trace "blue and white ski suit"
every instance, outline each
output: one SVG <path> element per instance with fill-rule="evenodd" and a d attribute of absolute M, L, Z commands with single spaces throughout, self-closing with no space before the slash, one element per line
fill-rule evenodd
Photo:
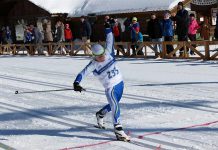
<path fill-rule="evenodd" d="M 109 103 L 110 104 L 105 105 L 101 110 L 101 113 L 104 115 L 112 110 L 112 116 L 114 125 L 115 124 L 119 124 L 120 112 L 119 102 L 122 96 L 124 87 L 123 79 L 121 73 L 120 69 L 117 67 L 116 62 L 114 56 L 114 38 L 111 29 L 106 29 L 106 46 L 105 61 L 103 62 L 98 62 L 93 59 L 90 62 L 77 76 L 75 80 L 75 82 L 76 82 L 80 83 L 88 74 L 93 73 L 100 81 L 103 85 L 105 89 L 106 96 Z"/>

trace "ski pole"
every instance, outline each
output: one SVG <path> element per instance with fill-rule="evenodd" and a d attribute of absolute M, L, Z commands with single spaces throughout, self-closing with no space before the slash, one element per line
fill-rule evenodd
<path fill-rule="evenodd" d="M 65 88 L 61 89 L 48 90 L 34 91 L 29 91 L 19 92 L 18 90 L 14 92 L 16 93 L 14 94 L 19 94 L 32 93 L 40 93 L 49 92 L 62 91 L 75 90 L 71 88 Z"/>

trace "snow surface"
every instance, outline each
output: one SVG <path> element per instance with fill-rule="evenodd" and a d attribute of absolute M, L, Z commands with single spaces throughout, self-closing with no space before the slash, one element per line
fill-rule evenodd
<path fill-rule="evenodd" d="M 109 113 L 105 118 L 107 130 L 102 130 L 92 127 L 96 122 L 95 114 L 101 107 L 107 103 L 103 88 L 94 76 L 90 76 L 81 83 L 88 91 L 81 93 L 72 91 L 68 91 L 33 93 L 21 93 L 25 92 L 71 88 L 75 77 L 80 70 L 88 63 L 90 58 L 86 57 L 64 57 L 56 56 L 52 57 L 26 56 L 0 56 L 0 149 L 35 150 L 59 150 L 63 149 L 68 150 L 73 149 L 79 146 L 87 146 L 83 149 L 108 150 L 134 150 L 163 149 L 177 150 L 181 149 L 194 150 L 218 150 L 218 95 L 217 91 L 218 87 L 218 61 L 184 60 L 160 60 L 126 59 L 122 58 L 118 59 L 118 64 L 123 74 L 125 85 L 124 95 L 121 101 L 121 120 L 125 130 L 132 138 L 133 143 L 114 141 L 115 137 L 112 131 L 112 127 L 111 114 Z M 17 89 L 20 94 L 13 94 Z M 138 136 L 145 136 L 139 140 Z"/>
<path fill-rule="evenodd" d="M 86 0 L 84 3 L 83 7 L 77 9 L 73 9 L 69 14 L 69 16 L 79 16 L 91 14 L 95 14 L 99 15 L 110 14 L 122 13 L 137 12 L 156 11 L 166 10 L 170 10 L 176 6 L 181 0 L 151 0 L 153 1 L 147 0 L 136 0 L 138 1 L 132 0 Z"/>

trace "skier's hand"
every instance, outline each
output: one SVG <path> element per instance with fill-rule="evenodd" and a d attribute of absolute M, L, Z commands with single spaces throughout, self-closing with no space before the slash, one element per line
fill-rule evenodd
<path fill-rule="evenodd" d="M 78 91 L 81 92 L 86 90 L 84 88 L 80 86 L 78 82 L 74 82 L 73 87 L 74 85 L 74 91 Z"/>

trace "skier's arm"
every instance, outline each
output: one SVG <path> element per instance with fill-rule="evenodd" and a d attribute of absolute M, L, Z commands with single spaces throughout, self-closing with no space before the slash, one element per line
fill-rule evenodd
<path fill-rule="evenodd" d="M 80 83 L 87 75 L 94 71 L 94 69 L 93 62 L 91 61 L 77 76 L 74 82 Z"/>
<path fill-rule="evenodd" d="M 85 89 L 84 88 L 80 86 L 80 83 L 82 80 L 83 79 L 89 74 L 92 72 L 93 72 L 93 67 L 94 69 L 93 62 L 91 61 L 77 76 L 75 80 L 73 85 L 74 87 L 74 91 L 80 91 L 78 92 L 85 91 Z"/>
<path fill-rule="evenodd" d="M 112 32 L 110 28 L 106 28 L 105 30 L 106 34 L 106 48 L 111 55 L 114 56 L 114 37 Z"/>

